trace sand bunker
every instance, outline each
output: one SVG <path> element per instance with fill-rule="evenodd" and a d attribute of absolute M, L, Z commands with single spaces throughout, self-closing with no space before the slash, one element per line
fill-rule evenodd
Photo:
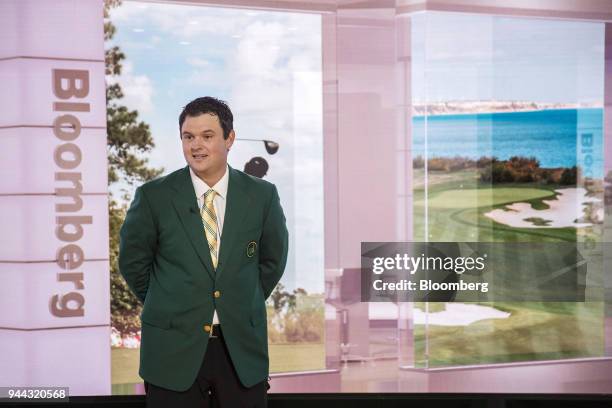
<path fill-rule="evenodd" d="M 439 326 L 466 326 L 481 320 L 492 319 L 504 319 L 509 317 L 510 313 L 501 311 L 492 307 L 472 304 L 452 303 L 447 303 L 444 311 L 429 313 L 428 315 L 420 310 L 415 308 L 413 311 L 413 324 L 425 324 Z"/>
<path fill-rule="evenodd" d="M 454 303 L 445 303 L 445 310 L 441 311 L 426 313 L 417 308 L 412 309 L 413 324 L 426 324 L 440 326 L 466 326 L 481 320 L 492 319 L 504 319 L 509 317 L 510 313 L 501 311 L 492 307 L 474 304 Z M 393 320 L 398 319 L 398 309 L 397 305 L 387 302 L 372 302 L 368 304 L 369 314 L 369 319 L 374 320 Z"/>
<path fill-rule="evenodd" d="M 529 203 L 514 203 L 505 207 L 507 209 L 497 209 L 483 214 L 487 217 L 492 219 L 497 222 L 513 227 L 522 228 L 554 228 L 573 227 L 578 228 L 591 226 L 593 223 L 579 223 L 574 221 L 581 219 L 584 215 L 585 206 L 590 203 L 601 202 L 596 198 L 587 196 L 587 191 L 583 188 L 568 188 L 564 189 L 554 190 L 559 194 L 556 199 L 548 200 L 543 200 L 550 208 L 543 210 L 534 209 Z"/>

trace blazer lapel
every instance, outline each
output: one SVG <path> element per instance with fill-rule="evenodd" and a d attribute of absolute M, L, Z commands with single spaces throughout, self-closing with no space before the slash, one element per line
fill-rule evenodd
<path fill-rule="evenodd" d="M 237 240 L 239 233 L 240 227 L 250 205 L 251 197 L 246 193 L 245 188 L 241 181 L 240 176 L 237 171 L 230 166 L 229 171 L 228 191 L 227 195 L 226 208 L 224 216 L 224 222 L 221 237 L 221 245 L 219 257 L 219 262 L 216 272 L 217 280 L 227 264 L 229 255 Z"/>
<path fill-rule="evenodd" d="M 173 188 L 176 193 L 172 199 L 173 205 L 181 221 L 183 227 L 194 249 L 212 280 L 216 279 L 209 250 L 207 241 L 205 235 L 203 222 L 199 211 L 196 197 L 188 166 L 187 165 L 178 175 L 174 181 Z"/>

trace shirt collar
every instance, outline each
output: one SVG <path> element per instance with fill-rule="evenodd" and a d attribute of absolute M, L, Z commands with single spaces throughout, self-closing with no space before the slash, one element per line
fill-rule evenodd
<path fill-rule="evenodd" d="M 215 185 L 211 187 L 194 173 L 190 166 L 189 168 L 190 174 L 193 185 L 195 190 L 196 198 L 200 198 L 211 188 L 215 190 L 218 196 L 225 199 L 227 195 L 229 176 L 229 168 L 226 164 L 226 171 L 222 177 Z"/>

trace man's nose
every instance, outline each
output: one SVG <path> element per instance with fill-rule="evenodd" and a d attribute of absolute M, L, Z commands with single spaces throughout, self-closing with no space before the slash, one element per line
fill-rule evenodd
<path fill-rule="evenodd" d="M 192 143 L 192 147 L 194 150 L 197 149 L 201 149 L 204 147 L 204 143 L 202 139 L 195 137 Z"/>

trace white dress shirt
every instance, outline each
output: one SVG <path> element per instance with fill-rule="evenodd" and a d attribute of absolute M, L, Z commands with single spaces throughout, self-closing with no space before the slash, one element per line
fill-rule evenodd
<path fill-rule="evenodd" d="M 229 170 L 227 165 L 226 167 L 226 171 L 220 180 L 212 187 L 209 186 L 190 169 L 191 178 L 194 188 L 198 204 L 200 211 L 204 203 L 204 199 L 203 195 L 211 188 L 215 190 L 216 194 L 213 203 L 217 221 L 217 254 L 220 254 L 220 249 L 222 232 L 225 212 L 229 177 Z M 213 324 L 218 324 L 219 321 L 216 310 L 214 310 L 213 320 Z M 202 230 L 202 234 L 204 234 L 204 230 Z"/>

